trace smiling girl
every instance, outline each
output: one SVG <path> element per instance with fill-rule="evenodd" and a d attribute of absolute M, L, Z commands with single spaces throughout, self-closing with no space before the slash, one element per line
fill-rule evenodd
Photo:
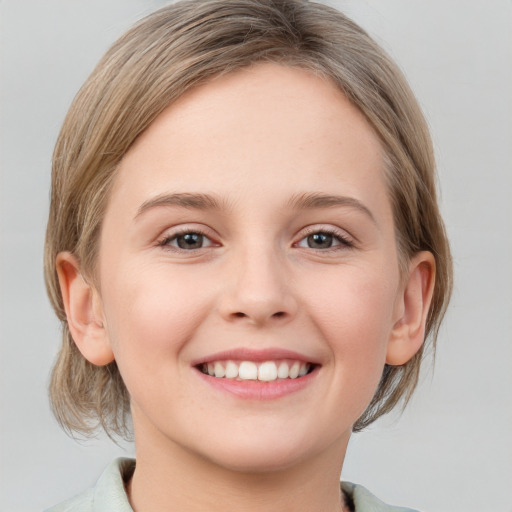
<path fill-rule="evenodd" d="M 64 328 L 62 349 L 52 375 L 51 394 L 54 410 L 63 427 L 72 432 L 90 432 L 100 425 L 111 435 L 129 435 L 133 423 L 137 460 L 119 459 L 106 469 L 94 488 L 51 510 L 129 512 L 231 510 L 250 511 L 393 511 L 360 486 L 338 481 L 350 436 L 410 396 L 416 385 L 425 338 L 435 337 L 452 288 L 450 252 L 436 201 L 434 163 L 428 131 L 415 99 L 398 69 L 364 31 L 337 11 L 320 4 L 295 0 L 217 0 L 178 2 L 147 17 L 114 44 L 78 94 L 68 114 L 55 149 L 51 205 L 46 244 L 46 277 L 51 300 Z"/>

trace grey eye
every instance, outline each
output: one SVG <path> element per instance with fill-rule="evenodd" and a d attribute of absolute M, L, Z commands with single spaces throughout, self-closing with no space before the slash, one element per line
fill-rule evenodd
<path fill-rule="evenodd" d="M 306 237 L 307 247 L 315 249 L 324 249 L 332 247 L 335 240 L 334 236 L 332 234 L 319 232 L 318 233 L 314 233 Z"/>
<path fill-rule="evenodd" d="M 197 233 L 192 232 L 181 235 L 175 237 L 176 244 L 179 248 L 187 250 L 203 248 L 204 244 L 204 235 Z"/>

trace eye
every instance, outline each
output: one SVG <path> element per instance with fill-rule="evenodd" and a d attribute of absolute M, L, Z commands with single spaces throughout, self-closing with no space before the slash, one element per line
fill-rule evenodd
<path fill-rule="evenodd" d="M 312 249 L 321 250 L 330 249 L 339 246 L 352 247 L 352 243 L 350 240 L 339 233 L 325 230 L 320 230 L 318 231 L 312 232 L 300 240 L 297 244 L 298 247 L 310 248 Z"/>
<path fill-rule="evenodd" d="M 214 244 L 211 239 L 201 232 L 191 231 L 179 233 L 169 236 L 168 236 L 158 243 L 160 246 L 175 248 L 183 250 L 195 250 L 213 246 Z"/>

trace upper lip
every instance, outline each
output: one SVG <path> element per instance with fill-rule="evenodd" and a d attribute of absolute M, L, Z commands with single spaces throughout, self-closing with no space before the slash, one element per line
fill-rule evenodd
<path fill-rule="evenodd" d="M 234 360 L 260 362 L 284 359 L 288 359 L 315 364 L 320 364 L 319 360 L 313 357 L 290 350 L 286 349 L 278 348 L 252 349 L 248 348 L 236 348 L 210 354 L 192 361 L 192 366 L 218 361 Z"/>

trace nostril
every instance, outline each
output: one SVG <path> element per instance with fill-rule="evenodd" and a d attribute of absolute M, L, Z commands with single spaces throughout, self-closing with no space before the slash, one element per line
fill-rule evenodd
<path fill-rule="evenodd" d="M 282 310 L 271 315 L 271 317 L 279 318 L 284 316 L 287 314 L 284 312 Z M 248 316 L 246 313 L 242 312 L 235 312 L 233 315 L 238 318 L 243 318 Z"/>

